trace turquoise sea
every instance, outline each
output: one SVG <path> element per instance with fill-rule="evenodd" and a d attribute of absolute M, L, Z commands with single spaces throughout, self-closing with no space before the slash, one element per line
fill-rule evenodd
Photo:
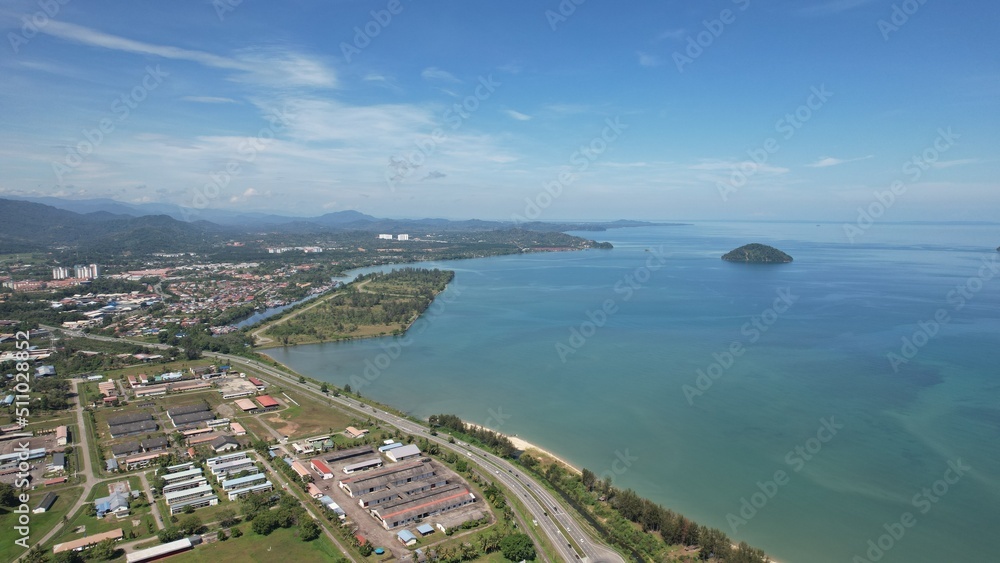
<path fill-rule="evenodd" d="M 613 242 L 614 250 L 525 255 L 432 264 L 457 271 L 456 279 L 407 336 L 269 350 L 270 355 L 298 371 L 340 386 L 349 383 L 365 395 L 420 416 L 447 412 L 526 439 L 683 514 L 765 549 L 782 563 L 996 561 L 996 531 L 1000 523 L 1000 283 L 1000 226 L 957 224 L 877 224 L 851 244 L 840 224 L 698 222 L 688 226 L 650 227 L 574 234 Z M 725 263 L 720 255 L 749 241 L 774 245 L 796 258 L 792 264 L 761 266 Z"/>

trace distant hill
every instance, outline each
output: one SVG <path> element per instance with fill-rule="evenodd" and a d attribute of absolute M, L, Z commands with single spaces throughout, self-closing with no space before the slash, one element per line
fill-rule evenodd
<path fill-rule="evenodd" d="M 752 243 L 737 248 L 722 256 L 723 260 L 734 262 L 757 263 L 788 263 L 793 261 L 792 257 L 785 253 L 773 247 L 767 245 L 756 243 Z"/>
<path fill-rule="evenodd" d="M 0 199 L 0 253 L 27 252 L 47 249 L 54 246 L 99 247 L 111 252 L 172 252 L 185 250 L 195 243 L 202 243 L 209 238 L 223 233 L 226 229 L 207 222 L 185 223 L 164 215 L 137 217 L 100 211 L 82 214 L 33 202 Z"/>
<path fill-rule="evenodd" d="M 293 234 L 309 234 L 333 231 L 360 231 L 394 233 L 427 233 L 443 231 L 476 231 L 505 230 L 513 228 L 542 232 L 587 231 L 604 231 L 615 228 L 665 225 L 640 221 L 621 220 L 610 222 L 529 222 L 518 224 L 508 221 L 494 221 L 474 219 L 458 221 L 440 218 L 408 219 L 393 219 L 379 218 L 353 210 L 337 211 L 314 217 L 298 217 L 264 213 L 243 213 L 214 209 L 186 209 L 176 205 L 163 203 L 130 204 L 108 199 L 65 199 L 50 197 L 10 197 L 3 201 L 40 204 L 61 210 L 89 216 L 94 219 L 125 221 L 129 218 L 164 216 L 186 223 L 232 227 L 241 232 L 279 232 Z M 72 226 L 66 226 L 72 232 Z"/>

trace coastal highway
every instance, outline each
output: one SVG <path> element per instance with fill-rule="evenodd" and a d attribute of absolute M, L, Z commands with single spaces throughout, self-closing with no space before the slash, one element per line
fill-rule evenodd
<path fill-rule="evenodd" d="M 522 473 L 520 468 L 480 448 L 464 443 L 451 444 L 445 439 L 430 435 L 427 428 L 414 422 L 344 397 L 335 397 L 321 392 L 318 386 L 309 382 L 302 384 L 294 377 L 271 366 L 257 361 L 237 356 L 208 352 L 203 355 L 227 361 L 230 365 L 245 365 L 276 379 L 289 386 L 297 388 L 325 400 L 335 403 L 350 411 L 356 411 L 409 434 L 418 435 L 458 454 L 493 477 L 516 495 L 527 508 L 538 527 L 549 539 L 564 561 L 580 561 L 588 563 L 626 563 L 623 557 L 591 536 L 558 499 L 531 477 Z M 122 341 L 120 339 L 61 329 L 68 335 L 110 341 Z M 130 341 L 153 348 L 168 349 L 168 345 Z M 583 553 L 578 553 L 574 546 L 578 546 Z M 56 327 L 45 327 L 52 331 Z"/>
<path fill-rule="evenodd" d="M 564 561 L 580 561 L 592 563 L 625 563 L 622 556 L 589 536 L 561 503 L 532 478 L 523 474 L 520 469 L 509 462 L 475 446 L 463 443 L 452 444 L 438 436 L 431 436 L 427 428 L 411 421 L 344 397 L 335 397 L 321 393 L 318 386 L 312 383 L 300 384 L 296 378 L 263 363 L 236 356 L 205 352 L 205 355 L 216 357 L 234 364 L 247 365 L 290 386 L 296 387 L 352 410 L 413 435 L 420 435 L 444 448 L 450 449 L 470 462 L 478 466 L 518 496 L 540 528 L 551 541 Z M 573 543 L 581 548 L 583 553 L 577 553 L 565 536 L 562 530 L 571 535 Z"/>

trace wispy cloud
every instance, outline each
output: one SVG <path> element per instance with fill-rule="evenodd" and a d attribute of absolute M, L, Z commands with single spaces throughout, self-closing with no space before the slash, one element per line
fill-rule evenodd
<path fill-rule="evenodd" d="M 688 167 L 690 170 L 716 172 L 725 172 L 737 170 L 751 170 L 756 174 L 786 174 L 790 172 L 789 168 L 775 166 L 768 164 L 759 164 L 751 160 L 741 160 L 704 159 L 697 164 L 692 165 Z"/>
<path fill-rule="evenodd" d="M 532 116 L 519 112 L 515 110 L 506 110 L 505 113 L 512 118 L 519 121 L 527 121 L 532 119 Z"/>
<path fill-rule="evenodd" d="M 831 157 L 824 157 L 815 162 L 805 165 L 814 168 L 822 168 L 840 165 L 847 163 L 865 160 L 873 158 L 873 155 L 867 155 L 867 156 L 850 159 L 843 159 Z"/>
<path fill-rule="evenodd" d="M 190 102 L 214 104 L 233 103 L 239 103 L 234 99 L 226 97 L 202 96 L 182 96 L 181 100 Z"/>
<path fill-rule="evenodd" d="M 799 7 L 796 11 L 801 15 L 811 17 L 834 15 L 868 4 L 875 0 L 830 0 L 824 2 L 814 3 L 811 5 Z"/>
<path fill-rule="evenodd" d="M 685 38 L 687 35 L 686 31 L 682 28 L 675 29 L 666 30 L 657 35 L 653 42 L 660 42 L 666 40 L 672 40 L 676 41 Z"/>
<path fill-rule="evenodd" d="M 56 20 L 50 20 L 47 25 L 40 28 L 41 32 L 66 40 L 97 47 L 146 55 L 152 55 L 164 58 L 197 62 L 209 67 L 248 71 L 253 70 L 250 66 L 234 59 L 205 52 L 169 46 L 157 45 L 129 39 L 109 34 L 85 27 Z"/>
<path fill-rule="evenodd" d="M 518 74 L 522 72 L 523 68 L 519 63 L 511 62 L 498 67 L 499 71 L 511 74 Z"/>
<path fill-rule="evenodd" d="M 51 21 L 39 31 L 64 40 L 106 49 L 192 62 L 213 68 L 225 69 L 240 72 L 233 75 L 233 80 L 283 88 L 291 86 L 336 87 L 336 72 L 315 58 L 283 48 L 274 47 L 246 50 L 234 56 L 224 56 L 206 52 L 165 45 L 159 45 L 135 40 L 106 33 L 86 27 L 55 20 Z"/>
<path fill-rule="evenodd" d="M 421 179 L 424 181 L 444 178 L 448 175 L 438 170 L 435 170 L 430 172 Z"/>
<path fill-rule="evenodd" d="M 641 66 L 648 67 L 654 67 L 662 65 L 662 60 L 654 55 L 643 52 L 639 51 L 641 52 L 637 52 L 638 61 Z"/>
<path fill-rule="evenodd" d="M 931 164 L 932 167 L 938 169 L 942 169 L 966 165 L 982 163 L 985 160 L 977 158 L 970 158 L 968 159 L 959 159 L 947 161 L 938 161 Z"/>
<path fill-rule="evenodd" d="M 459 83 L 462 81 L 449 72 L 435 67 L 427 67 L 421 73 L 421 77 L 426 80 L 436 80 L 455 83 Z"/>

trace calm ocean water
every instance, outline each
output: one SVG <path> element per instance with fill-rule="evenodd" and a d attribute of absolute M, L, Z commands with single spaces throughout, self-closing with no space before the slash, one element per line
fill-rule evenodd
<path fill-rule="evenodd" d="M 516 256 L 433 264 L 458 272 L 455 281 L 406 337 L 268 350 L 270 355 L 296 370 L 340 386 L 349 383 L 365 395 L 420 416 L 447 412 L 529 440 L 688 516 L 762 548 L 784 562 L 851 562 L 855 556 L 887 562 L 996 561 L 995 531 L 1000 522 L 1000 386 L 997 349 L 1000 338 L 1000 269 L 996 273 L 1000 225 L 876 225 L 851 245 L 839 224 L 767 223 L 697 223 L 690 226 L 626 229 L 580 235 L 614 242 L 615 250 Z M 719 260 L 724 252 L 748 242 L 770 243 L 795 257 L 793 264 L 765 266 L 730 264 Z"/>

